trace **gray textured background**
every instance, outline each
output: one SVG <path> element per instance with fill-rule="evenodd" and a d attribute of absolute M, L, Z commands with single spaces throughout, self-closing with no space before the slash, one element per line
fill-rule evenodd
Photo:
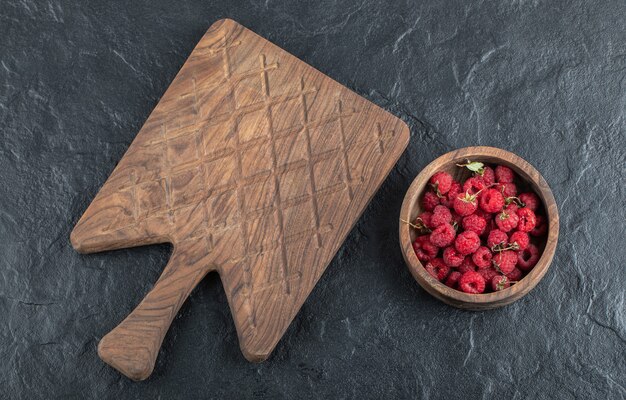
<path fill-rule="evenodd" d="M 625 238 L 626 106 L 626 3 L 622 1 L 381 1 L 184 1 L 71 1 L 0 0 L 0 398 L 9 398 L 245 398 L 375 398 L 388 397 L 457 398 L 622 398 L 626 397 Z M 168 259 L 170 248 L 162 245 L 81 257 L 71 249 L 68 238 L 71 229 L 116 164 L 200 37 L 214 21 L 229 16 L 404 119 L 413 132 L 410 146 L 364 214 L 271 357 L 265 364 L 248 364 L 240 353 L 231 316 L 218 275 L 212 274 L 197 287 L 170 329 L 151 379 L 134 384 L 103 364 L 96 355 L 97 341 L 129 313 L 151 287 Z M 534 291 L 513 305 L 496 311 L 474 313 L 455 310 L 433 299 L 416 284 L 403 263 L 397 240 L 397 217 L 403 195 L 415 175 L 436 156 L 456 148 L 477 144 L 501 147 L 521 155 L 543 173 L 553 190 L 561 211 L 561 237 L 552 268 Z"/>

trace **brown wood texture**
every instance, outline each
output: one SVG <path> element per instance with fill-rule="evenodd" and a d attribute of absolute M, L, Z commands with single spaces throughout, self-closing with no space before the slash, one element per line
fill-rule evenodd
<path fill-rule="evenodd" d="M 450 305 L 460 308 L 471 310 L 491 309 L 507 305 L 526 295 L 543 278 L 551 263 L 557 246 L 559 230 L 559 219 L 557 207 L 554 197 L 546 181 L 534 167 L 522 158 L 510 152 L 497 148 L 478 146 L 464 148 L 445 154 L 431 162 L 415 179 L 408 190 L 401 207 L 399 234 L 403 256 L 412 274 L 421 286 L 433 296 Z M 542 201 L 549 225 L 547 236 L 535 243 L 543 249 L 539 262 L 521 281 L 502 291 L 483 294 L 468 294 L 449 287 L 432 277 L 424 268 L 416 256 L 411 244 L 417 233 L 401 220 L 412 221 L 422 212 L 421 199 L 431 176 L 437 171 L 447 171 L 458 180 L 463 180 L 471 174 L 469 170 L 455 166 L 468 160 L 507 166 L 513 169 L 529 188 L 536 192 Z"/>
<path fill-rule="evenodd" d="M 158 282 L 136 309 L 99 343 L 99 356 L 131 379 L 144 379 L 151 374 L 159 348 L 173 317 L 194 287 L 210 270 L 219 272 L 235 323 L 242 352 L 249 361 L 262 361 L 269 356 L 365 207 L 408 144 L 408 127 L 395 117 L 230 19 L 215 23 L 201 39 L 123 157 L 72 232 L 71 242 L 78 251 L 86 253 L 166 242 L 174 244 L 173 254 Z"/>

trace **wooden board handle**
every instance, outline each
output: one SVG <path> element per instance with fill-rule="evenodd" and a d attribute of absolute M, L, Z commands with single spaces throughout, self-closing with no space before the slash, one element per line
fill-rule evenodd
<path fill-rule="evenodd" d="M 98 346 L 98 353 L 101 359 L 121 373 L 134 380 L 144 380 L 150 375 L 154 367 L 159 350 L 165 335 L 173 319 L 184 302 L 195 287 L 211 268 L 190 261 L 185 252 L 176 250 L 153 288 L 131 314 L 109 333 L 102 338 Z"/>

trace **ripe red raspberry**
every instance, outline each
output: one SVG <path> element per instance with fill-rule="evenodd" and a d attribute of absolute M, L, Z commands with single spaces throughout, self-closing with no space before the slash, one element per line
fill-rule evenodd
<path fill-rule="evenodd" d="M 511 281 L 516 282 L 520 280 L 521 279 L 523 274 L 521 270 L 520 269 L 516 267 L 512 272 L 506 275 L 510 282 Z M 519 261 L 518 259 L 518 263 L 519 265 Z"/>
<path fill-rule="evenodd" d="M 495 183 L 495 173 L 493 169 L 491 167 L 485 166 L 483 170 L 482 178 L 486 187 L 490 186 Z"/>
<path fill-rule="evenodd" d="M 489 233 L 487 241 L 487 246 L 491 249 L 498 245 L 506 244 L 508 240 L 508 235 L 504 232 L 498 229 L 494 229 Z"/>
<path fill-rule="evenodd" d="M 540 257 L 539 250 L 534 244 L 530 244 L 525 250 L 519 252 L 517 260 L 519 269 L 525 272 L 530 271 L 538 262 Z"/>
<path fill-rule="evenodd" d="M 422 236 L 418 236 L 412 244 L 417 257 L 421 261 L 428 261 L 436 257 L 438 252 L 438 248 L 429 242 L 429 235 L 424 235 Z"/>
<path fill-rule="evenodd" d="M 446 194 L 450 200 L 453 200 L 456 196 L 457 195 L 462 192 L 462 186 L 459 181 L 454 180 L 451 185 L 450 191 Z"/>
<path fill-rule="evenodd" d="M 495 187 L 498 191 L 502 193 L 505 198 L 515 197 L 517 194 L 517 186 L 513 183 L 497 183 Z"/>
<path fill-rule="evenodd" d="M 481 176 L 474 176 L 469 178 L 464 182 L 463 186 L 463 190 L 464 192 L 468 192 L 471 194 L 475 194 L 484 189 L 486 186 Z"/>
<path fill-rule="evenodd" d="M 432 212 L 436 206 L 440 203 L 440 199 L 439 198 L 434 192 L 429 191 L 424 194 L 424 196 L 422 200 L 422 206 L 425 211 L 430 211 Z"/>
<path fill-rule="evenodd" d="M 450 271 L 450 267 L 447 266 L 441 258 L 435 258 L 426 264 L 425 268 L 429 274 L 439 281 L 443 281 L 448 275 Z"/>
<path fill-rule="evenodd" d="M 446 207 L 442 205 L 437 205 L 434 210 L 430 222 L 433 227 L 437 227 L 443 224 L 450 224 L 452 218 L 450 210 Z"/>
<path fill-rule="evenodd" d="M 452 288 L 455 288 L 459 280 L 462 275 L 460 272 L 456 271 L 452 271 L 448 276 L 448 277 L 445 282 L 445 285 Z"/>
<path fill-rule="evenodd" d="M 460 289 L 464 292 L 468 293 L 475 294 L 483 293 L 485 289 L 485 280 L 482 275 L 476 272 L 469 271 L 463 274 L 459 280 L 458 284 Z"/>
<path fill-rule="evenodd" d="M 508 232 L 516 228 L 518 224 L 519 218 L 517 213 L 509 211 L 503 211 L 496 215 L 495 219 L 496 225 L 497 223 L 498 228 L 504 232 Z"/>
<path fill-rule="evenodd" d="M 518 196 L 520 201 L 528 208 L 535 212 L 536 212 L 541 204 L 541 202 L 538 196 L 533 192 L 528 192 L 526 193 L 522 193 Z"/>
<path fill-rule="evenodd" d="M 416 218 L 413 224 L 421 229 L 430 229 L 434 227 L 431 224 L 431 218 L 433 214 L 434 213 L 427 211 L 425 211 L 420 214 Z"/>
<path fill-rule="evenodd" d="M 468 191 L 460 194 L 455 198 L 453 203 L 453 207 L 456 213 L 461 216 L 466 216 L 471 214 L 475 212 L 477 208 L 477 200 L 476 195 L 468 193 L 470 192 Z"/>
<path fill-rule="evenodd" d="M 473 214 L 463 218 L 462 225 L 463 229 L 467 231 L 472 231 L 478 234 L 478 235 L 482 235 L 486 227 L 487 222 L 484 218 L 479 216 L 475 214 Z"/>
<path fill-rule="evenodd" d="M 510 282 L 506 275 L 497 275 L 492 278 L 491 283 L 491 287 L 494 292 L 496 291 L 500 291 L 509 287 L 510 287 Z"/>
<path fill-rule="evenodd" d="M 479 269 L 477 272 L 484 278 L 486 282 L 489 282 L 493 277 L 498 275 L 500 274 L 495 268 L 491 267 L 483 269 Z"/>
<path fill-rule="evenodd" d="M 529 232 L 532 236 L 536 237 L 545 235 L 547 232 L 548 226 L 545 218 L 541 215 L 536 215 L 536 224 L 534 229 L 533 229 Z"/>
<path fill-rule="evenodd" d="M 528 208 L 524 207 L 519 209 L 516 214 L 518 215 L 519 219 L 517 230 L 524 232 L 530 232 L 535 227 L 536 223 L 536 217 L 534 212 Z"/>
<path fill-rule="evenodd" d="M 450 245 L 454 242 L 456 236 L 456 232 L 453 227 L 449 224 L 444 224 L 439 226 L 431 233 L 430 238 L 430 242 L 434 245 L 440 248 L 444 248 Z"/>
<path fill-rule="evenodd" d="M 493 263 L 497 270 L 501 271 L 502 274 L 508 274 L 512 272 L 516 265 L 518 261 L 517 253 L 511 250 L 508 250 L 497 253 L 493 258 Z"/>
<path fill-rule="evenodd" d="M 510 183 L 514 181 L 515 174 L 514 174 L 513 170 L 508 167 L 500 165 L 495 168 L 495 177 L 497 182 L 500 183 Z"/>
<path fill-rule="evenodd" d="M 462 273 L 464 273 L 470 271 L 476 271 L 477 267 L 470 256 L 466 256 L 463 261 L 462 264 L 458 267 L 458 271 Z"/>
<path fill-rule="evenodd" d="M 440 200 L 443 205 L 451 209 L 453 208 L 454 199 L 462 192 L 462 187 L 460 183 L 456 181 L 453 181 L 450 189 L 444 197 Z"/>
<path fill-rule="evenodd" d="M 457 236 L 455 242 L 455 247 L 460 254 L 466 255 L 470 254 L 476 251 L 480 246 L 480 238 L 475 232 L 471 231 L 464 231 Z"/>
<path fill-rule="evenodd" d="M 490 188 L 485 191 L 482 195 L 479 200 L 480 208 L 486 212 L 490 213 L 494 213 L 500 211 L 503 207 L 505 203 L 503 195 L 497 189 Z"/>
<path fill-rule="evenodd" d="M 490 250 L 487 247 L 481 246 L 472 254 L 472 260 L 480 270 L 481 269 L 487 268 L 491 266 L 492 254 Z"/>
<path fill-rule="evenodd" d="M 516 250 L 525 250 L 528 246 L 530 242 L 530 239 L 528 233 L 520 231 L 516 231 L 510 236 L 509 241 L 510 244 L 517 247 Z"/>
<path fill-rule="evenodd" d="M 448 172 L 441 171 L 434 174 L 430 179 L 430 183 L 435 191 L 436 192 L 441 195 L 445 194 L 450 190 L 453 180 L 452 176 Z"/>
<path fill-rule="evenodd" d="M 443 254 L 443 259 L 446 265 L 453 267 L 457 267 L 461 265 L 464 260 L 464 256 L 459 253 L 453 246 L 449 246 L 444 249 Z"/>

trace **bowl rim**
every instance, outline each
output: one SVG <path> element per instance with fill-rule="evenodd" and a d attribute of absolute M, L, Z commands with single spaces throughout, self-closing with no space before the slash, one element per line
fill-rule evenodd
<path fill-rule="evenodd" d="M 543 278 L 549 267 L 556 251 L 559 231 L 559 222 L 558 209 L 552 192 L 544 178 L 530 163 L 513 153 L 503 149 L 485 146 L 473 146 L 459 149 L 444 154 L 429 163 L 413 180 L 405 195 L 398 220 L 400 245 L 405 261 L 410 271 L 421 287 L 435 297 L 453 306 L 472 309 L 482 309 L 493 308 L 509 304 L 524 296 Z M 544 250 L 536 266 L 518 283 L 502 291 L 480 294 L 468 294 L 449 287 L 438 281 L 427 272 L 417 258 L 412 247 L 409 225 L 401 221 L 412 221 L 412 213 L 429 179 L 442 165 L 473 158 L 492 158 L 494 163 L 502 163 L 511 167 L 519 175 L 527 181 L 532 181 L 545 208 L 548 225 L 548 233 Z"/>

